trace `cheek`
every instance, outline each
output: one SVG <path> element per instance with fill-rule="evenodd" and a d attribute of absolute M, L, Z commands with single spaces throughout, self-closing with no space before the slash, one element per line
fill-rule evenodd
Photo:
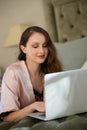
<path fill-rule="evenodd" d="M 31 56 L 35 55 L 35 51 L 34 51 L 30 49 L 30 50 L 27 51 L 27 55 L 30 57 L 33 57 Z"/>
<path fill-rule="evenodd" d="M 26 55 L 29 57 L 32 55 L 32 51 L 29 49 L 27 49 Z"/>

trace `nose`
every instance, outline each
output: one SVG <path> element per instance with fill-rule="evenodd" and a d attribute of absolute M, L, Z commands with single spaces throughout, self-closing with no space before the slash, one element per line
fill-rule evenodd
<path fill-rule="evenodd" d="M 40 48 L 40 52 L 43 53 L 44 53 L 44 47 L 41 46 Z"/>

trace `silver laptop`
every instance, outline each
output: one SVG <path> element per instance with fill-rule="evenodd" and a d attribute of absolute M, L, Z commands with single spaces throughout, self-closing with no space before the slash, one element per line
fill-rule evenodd
<path fill-rule="evenodd" d="M 29 116 L 40 119 L 45 120 L 50 120 L 67 116 L 79 113 L 87 112 L 87 70 L 86 68 L 84 69 L 79 69 L 67 71 L 54 73 L 49 74 L 45 75 L 44 95 L 45 107 L 46 112 L 45 113 L 35 112 L 28 115 Z"/>

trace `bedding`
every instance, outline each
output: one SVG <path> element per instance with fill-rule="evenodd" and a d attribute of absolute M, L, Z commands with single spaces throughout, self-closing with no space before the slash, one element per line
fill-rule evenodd
<path fill-rule="evenodd" d="M 44 122 L 46 121 L 42 121 L 29 117 L 27 117 L 19 121 L 13 122 L 1 122 L 0 125 L 0 130 L 87 130 L 87 113 L 82 113 L 84 114 L 75 115 L 68 117 L 58 119 L 49 121 Z"/>

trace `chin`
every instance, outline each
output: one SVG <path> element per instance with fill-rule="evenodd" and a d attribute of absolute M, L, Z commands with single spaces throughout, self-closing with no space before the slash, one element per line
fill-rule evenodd
<path fill-rule="evenodd" d="M 45 60 L 44 61 L 40 61 L 37 63 L 41 64 L 45 62 Z"/>

